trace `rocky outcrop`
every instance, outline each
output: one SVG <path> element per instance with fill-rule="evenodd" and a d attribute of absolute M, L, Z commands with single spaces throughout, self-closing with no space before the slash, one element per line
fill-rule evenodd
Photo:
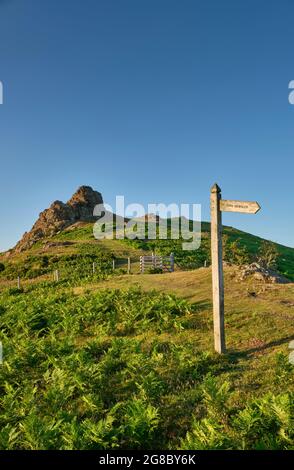
<path fill-rule="evenodd" d="M 25 233 L 14 249 L 15 252 L 20 252 L 30 248 L 38 241 L 44 238 L 50 237 L 62 230 L 79 221 L 93 221 L 98 218 L 93 217 L 93 212 L 95 205 L 103 203 L 102 195 L 88 186 L 81 186 L 74 194 L 68 202 L 56 201 L 47 209 L 40 213 L 38 220 L 35 223 L 30 231 Z"/>
<path fill-rule="evenodd" d="M 94 220 L 93 215 L 94 207 L 98 204 L 103 204 L 103 199 L 101 193 L 94 191 L 91 187 L 87 186 L 81 186 L 71 198 L 66 205 L 70 207 L 75 217 L 75 221 L 88 221 Z"/>
<path fill-rule="evenodd" d="M 244 266 L 241 270 L 240 276 L 240 280 L 243 280 L 250 276 L 257 280 L 270 283 L 274 283 L 285 284 L 290 282 L 288 279 L 278 273 L 255 262 L 249 265 Z"/>

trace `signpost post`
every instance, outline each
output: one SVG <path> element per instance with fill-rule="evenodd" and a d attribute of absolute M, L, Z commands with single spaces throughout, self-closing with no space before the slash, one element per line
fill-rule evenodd
<path fill-rule="evenodd" d="M 225 353 L 226 348 L 225 341 L 224 314 L 224 287 L 223 270 L 222 247 L 222 211 L 248 213 L 256 214 L 260 209 L 258 202 L 229 200 L 222 200 L 221 195 L 221 189 L 216 183 L 211 189 L 210 203 L 211 215 L 211 248 L 212 270 L 213 311 L 214 331 L 214 342 L 215 350 L 220 354 Z"/>

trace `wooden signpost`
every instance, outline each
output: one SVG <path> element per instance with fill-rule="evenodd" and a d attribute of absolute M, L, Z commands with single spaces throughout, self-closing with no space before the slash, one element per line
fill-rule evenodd
<path fill-rule="evenodd" d="M 220 203 L 220 210 L 223 211 L 232 212 L 249 213 L 253 214 L 257 213 L 260 209 L 259 203 L 255 202 L 246 201 L 226 200 L 222 200 L 221 198 Z"/>
<path fill-rule="evenodd" d="M 222 211 L 248 213 L 256 214 L 260 209 L 258 202 L 229 200 L 222 200 L 221 195 L 221 189 L 216 183 L 211 189 L 210 203 L 211 213 L 211 247 L 212 269 L 213 308 L 214 332 L 214 341 L 215 349 L 219 354 L 224 353 L 226 349 L 225 342 L 224 315 L 224 287 L 223 270 L 222 247 Z"/>

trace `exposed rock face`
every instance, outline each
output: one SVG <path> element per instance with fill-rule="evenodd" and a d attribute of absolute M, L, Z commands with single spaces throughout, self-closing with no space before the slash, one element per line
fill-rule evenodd
<path fill-rule="evenodd" d="M 75 217 L 75 221 L 84 221 L 93 220 L 93 213 L 94 207 L 98 204 L 102 204 L 103 202 L 101 193 L 94 191 L 91 187 L 87 186 L 81 186 L 67 203 L 67 205 L 71 208 L 73 212 Z"/>
<path fill-rule="evenodd" d="M 51 236 L 75 223 L 79 221 L 93 221 L 97 219 L 93 216 L 93 212 L 95 205 L 103 203 L 102 195 L 88 186 L 81 186 L 66 204 L 60 201 L 56 201 L 47 209 L 40 213 L 38 220 L 35 223 L 30 232 L 26 232 L 16 246 L 15 251 L 20 252 L 29 248 L 40 239 Z"/>

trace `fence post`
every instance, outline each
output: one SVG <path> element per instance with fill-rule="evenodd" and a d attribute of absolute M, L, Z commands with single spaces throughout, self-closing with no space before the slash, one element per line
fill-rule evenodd
<path fill-rule="evenodd" d="M 58 283 L 59 279 L 59 272 L 60 271 L 56 270 L 56 280 Z"/>
<path fill-rule="evenodd" d="M 140 270 L 141 274 L 144 273 L 144 257 L 142 256 L 140 256 Z"/>
<path fill-rule="evenodd" d="M 174 272 L 174 255 L 173 251 L 170 255 L 170 268 L 171 272 Z"/>
<path fill-rule="evenodd" d="M 205 260 L 204 262 L 204 266 L 206 269 L 207 265 L 207 260 Z"/>
<path fill-rule="evenodd" d="M 115 269 L 115 260 L 114 258 L 112 264 L 113 268 L 113 272 Z"/>
<path fill-rule="evenodd" d="M 19 290 L 21 286 L 20 285 L 20 278 L 18 275 L 17 282 L 17 286 Z"/>
<path fill-rule="evenodd" d="M 152 265 L 154 269 L 156 266 L 156 259 L 153 251 L 152 254 Z"/>
<path fill-rule="evenodd" d="M 128 257 L 128 274 L 130 274 L 131 270 L 131 259 L 132 258 Z"/>
<path fill-rule="evenodd" d="M 93 274 L 95 274 L 96 266 L 94 261 L 92 266 Z"/>

